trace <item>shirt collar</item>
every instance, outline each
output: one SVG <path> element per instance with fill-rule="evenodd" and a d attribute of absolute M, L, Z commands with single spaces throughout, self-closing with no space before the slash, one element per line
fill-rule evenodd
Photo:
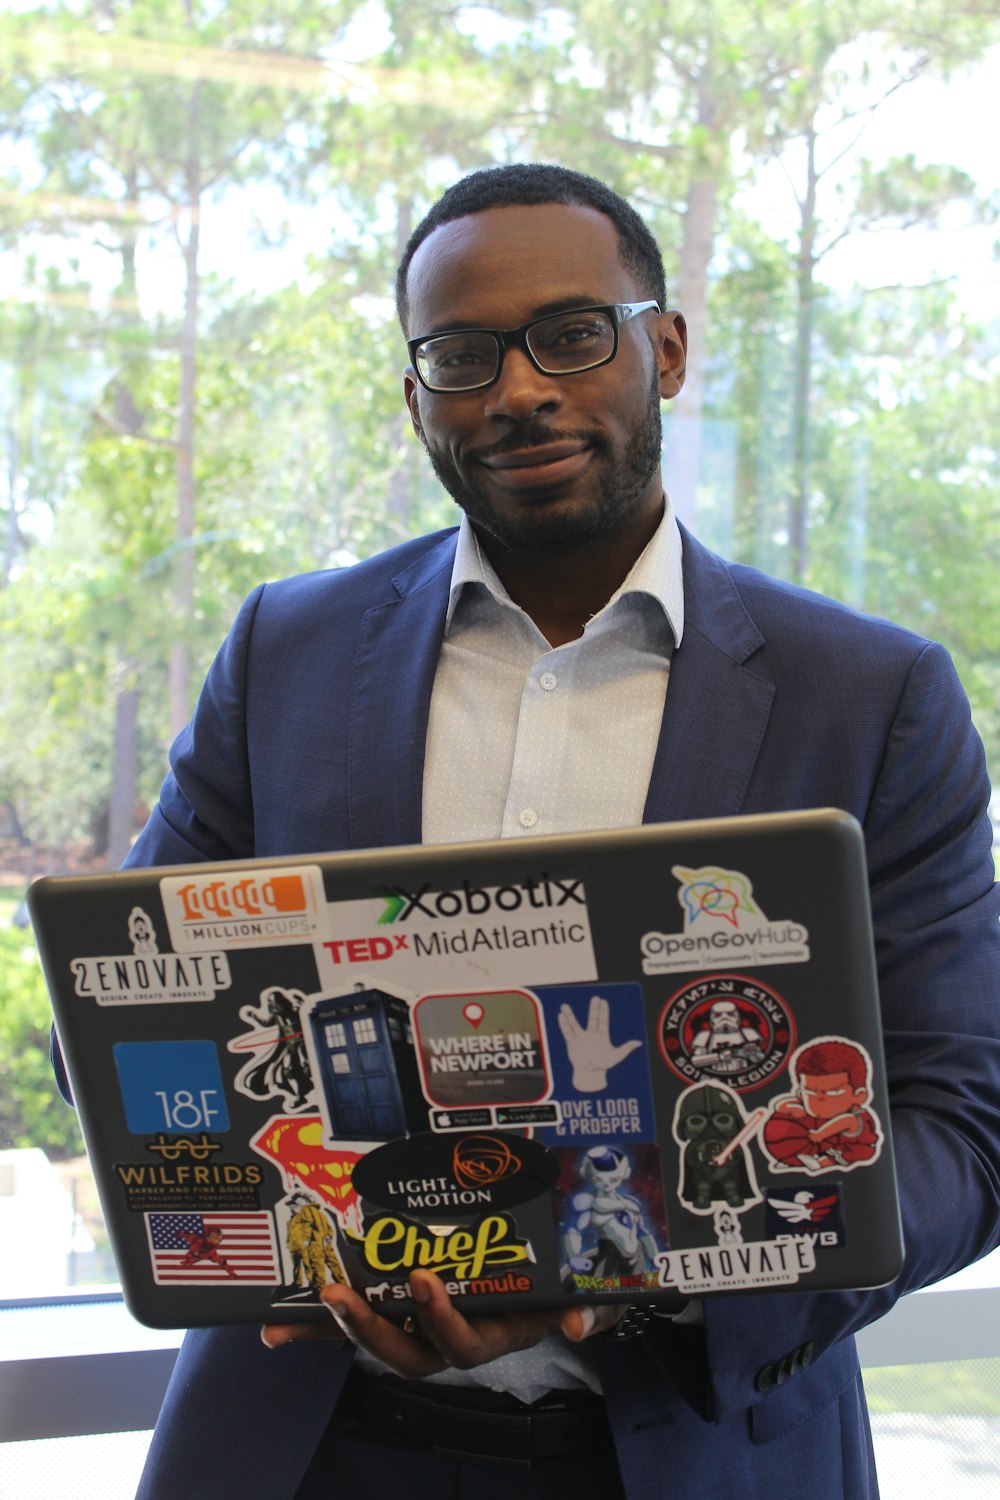
<path fill-rule="evenodd" d="M 598 614 L 602 615 L 626 595 L 644 594 L 660 603 L 673 635 L 675 650 L 681 643 L 684 621 L 684 606 L 681 537 L 669 495 L 665 493 L 665 509 L 660 525 L 617 591 Z M 483 553 L 467 516 L 463 514 L 458 533 L 444 633 L 449 633 L 460 598 L 467 585 L 479 585 L 487 590 L 497 602 L 510 608 L 517 609 L 488 559 Z"/>

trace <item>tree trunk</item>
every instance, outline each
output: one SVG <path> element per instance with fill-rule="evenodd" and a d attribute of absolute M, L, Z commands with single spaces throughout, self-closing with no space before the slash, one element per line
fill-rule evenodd
<path fill-rule="evenodd" d="M 697 518 L 697 491 L 701 468 L 708 285 L 708 268 L 712 253 L 718 189 L 718 171 L 713 159 L 696 166 L 689 184 L 683 219 L 676 303 L 686 320 L 688 332 L 687 372 L 684 387 L 672 403 L 668 423 L 666 462 L 666 482 L 678 517 L 693 528 Z M 717 107 L 706 75 L 698 80 L 698 129 L 710 132 L 716 126 Z M 710 142 L 707 152 L 714 156 Z"/>
<path fill-rule="evenodd" d="M 801 204 L 800 237 L 796 265 L 797 298 L 792 430 L 793 438 L 793 461 L 792 490 L 789 498 L 788 527 L 791 578 L 798 582 L 804 582 L 807 566 L 808 514 L 811 460 L 811 374 L 815 287 L 816 197 L 817 181 L 815 128 L 810 128 L 805 137 L 807 165 L 806 189 Z"/>
<path fill-rule="evenodd" d="M 116 697 L 111 791 L 108 806 L 107 864 L 110 869 L 119 868 L 131 844 L 137 793 L 137 729 L 139 688 L 122 686 Z M 124 681 L 131 681 L 132 673 L 127 663 L 122 674 Z"/>
<path fill-rule="evenodd" d="M 185 726 L 190 713 L 190 655 L 186 636 L 194 605 L 194 555 L 195 483 L 194 466 L 198 323 L 201 172 L 199 149 L 199 126 L 201 83 L 193 87 L 188 112 L 188 154 L 186 166 L 185 205 L 189 220 L 187 240 L 181 245 L 185 266 L 185 296 L 180 355 L 181 361 L 178 412 L 176 470 L 176 536 L 179 543 L 174 572 L 174 638 L 169 657 L 169 702 L 171 739 Z"/>

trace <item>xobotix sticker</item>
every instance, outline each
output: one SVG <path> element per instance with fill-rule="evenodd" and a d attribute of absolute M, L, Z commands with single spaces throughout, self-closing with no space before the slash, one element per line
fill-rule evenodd
<path fill-rule="evenodd" d="M 677 897 L 683 913 L 682 933 L 648 931 L 641 939 L 642 966 L 645 974 L 694 971 L 734 964 L 743 968 L 766 964 L 806 963 L 810 957 L 808 929 L 795 920 L 769 920 L 753 897 L 751 880 L 742 872 L 714 866 L 691 868 L 678 865 L 671 869 L 680 886 Z"/>
<path fill-rule="evenodd" d="M 133 907 L 128 920 L 128 934 L 133 950 L 131 954 L 75 957 L 70 962 L 75 994 L 104 1006 L 213 1000 L 218 991 L 230 988 L 231 976 L 227 956 L 220 952 L 205 952 L 196 954 L 160 953 L 155 929 L 149 915 L 141 907 Z"/>

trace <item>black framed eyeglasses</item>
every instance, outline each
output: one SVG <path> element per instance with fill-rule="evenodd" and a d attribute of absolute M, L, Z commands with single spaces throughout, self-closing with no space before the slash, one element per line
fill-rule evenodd
<path fill-rule="evenodd" d="M 454 393 L 485 389 L 498 380 L 507 348 L 520 347 L 540 373 L 557 376 L 583 372 L 611 362 L 617 355 L 620 325 L 647 310 L 661 311 L 655 299 L 636 303 L 590 306 L 537 318 L 516 329 L 505 330 L 476 328 L 447 331 L 406 341 L 411 363 L 421 384 L 430 392 Z"/>

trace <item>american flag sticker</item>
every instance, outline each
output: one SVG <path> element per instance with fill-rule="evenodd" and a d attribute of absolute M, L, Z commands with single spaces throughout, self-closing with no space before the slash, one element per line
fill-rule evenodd
<path fill-rule="evenodd" d="M 281 1280 L 273 1221 L 267 1212 L 171 1213 L 145 1214 L 154 1279 L 156 1285 L 278 1285 Z"/>

